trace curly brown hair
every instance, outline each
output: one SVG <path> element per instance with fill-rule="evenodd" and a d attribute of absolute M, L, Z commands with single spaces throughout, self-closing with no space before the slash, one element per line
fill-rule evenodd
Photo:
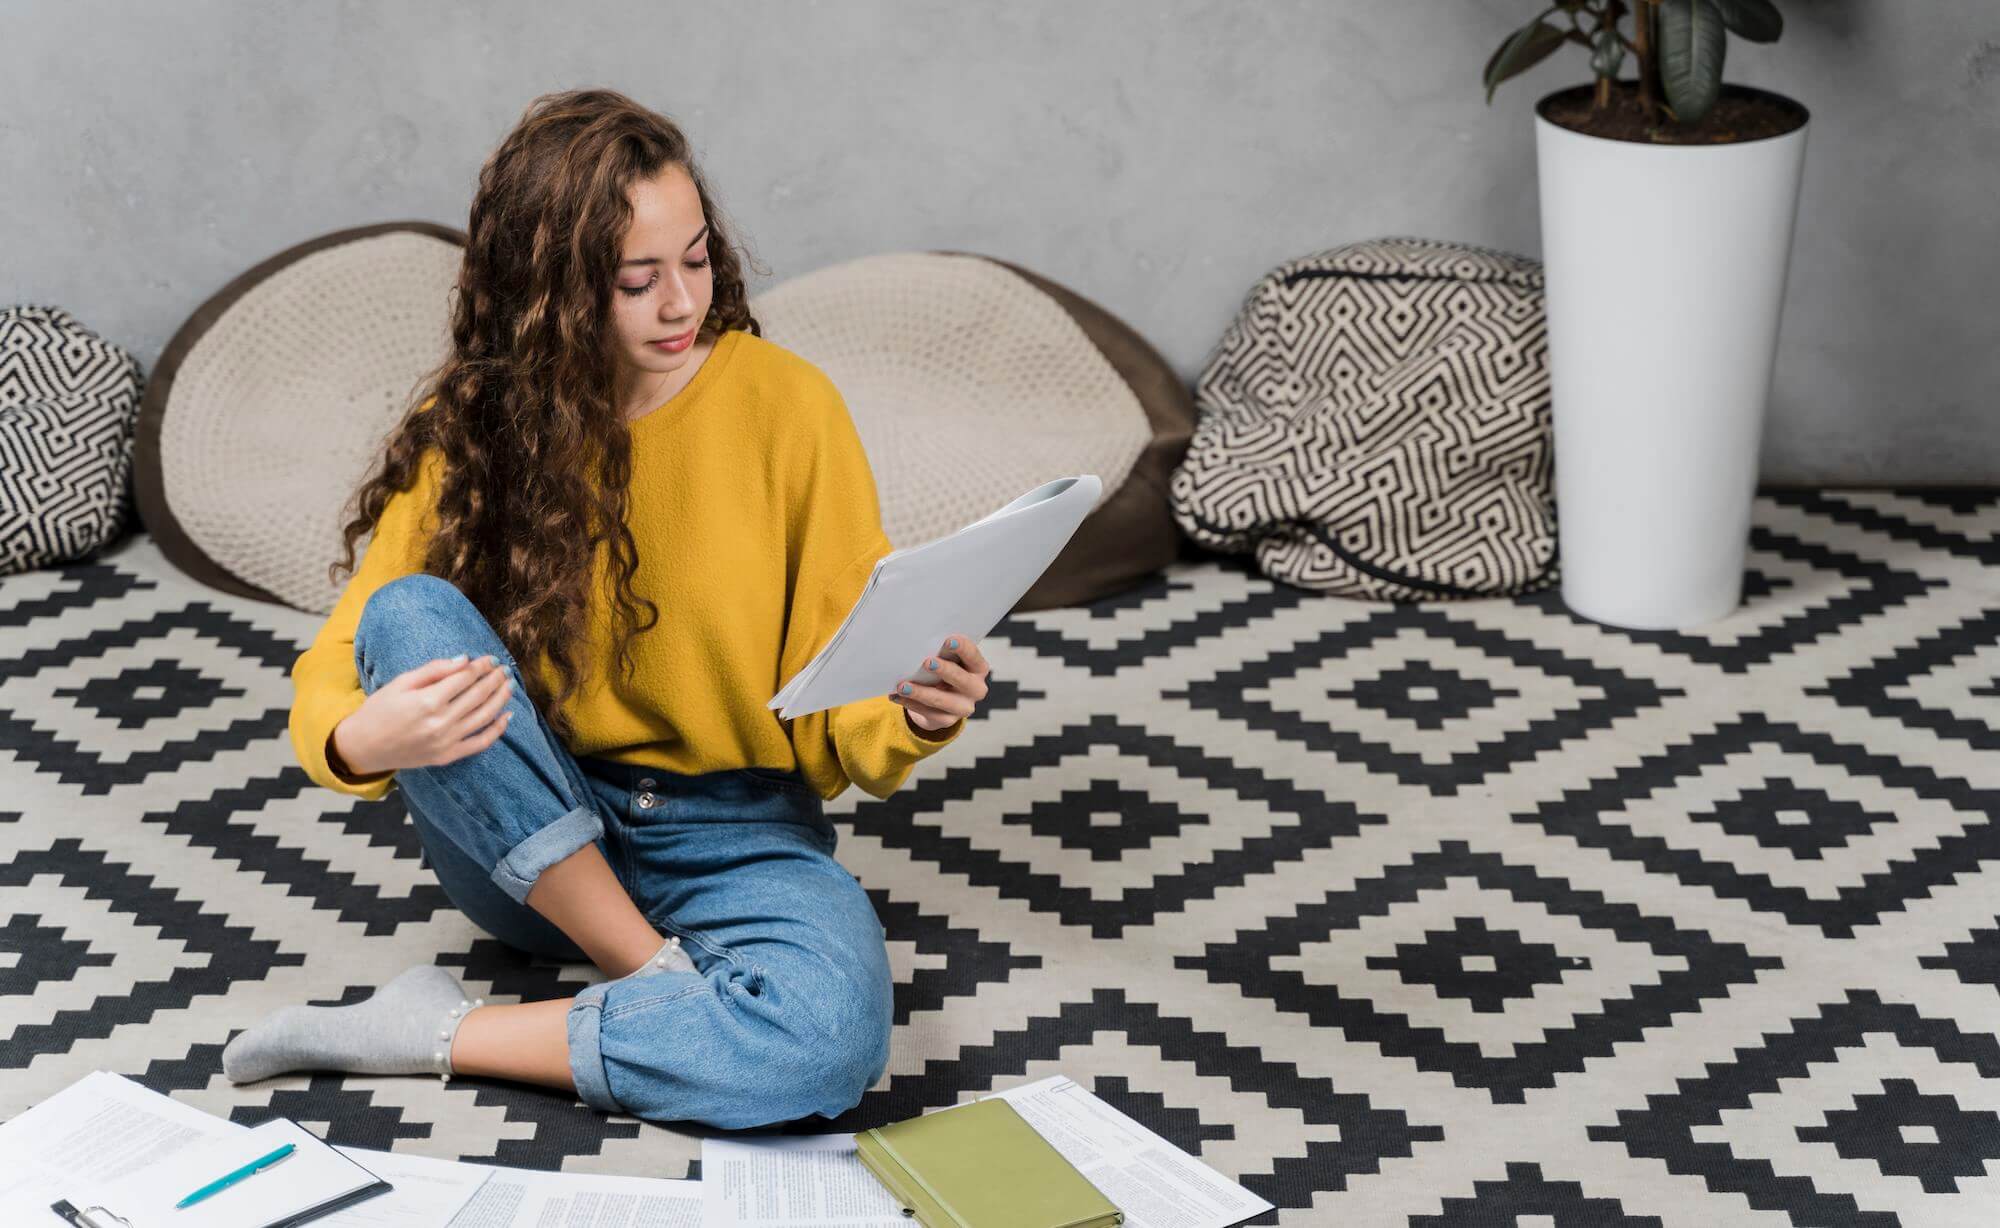
<path fill-rule="evenodd" d="M 329 567 L 329 578 L 354 569 L 357 539 L 375 526 L 392 494 L 410 489 L 430 448 L 440 456 L 435 531 L 421 569 L 449 580 L 481 611 L 518 663 L 530 697 L 566 742 L 575 731 L 560 708 L 580 684 L 577 649 L 585 640 L 599 550 L 607 546 L 619 626 L 617 660 L 631 674 L 630 637 L 658 623 L 658 607 L 632 592 L 637 549 L 625 519 L 631 441 L 617 401 L 611 297 L 631 212 L 628 187 L 675 164 L 693 179 L 708 226 L 714 295 L 695 344 L 736 329 L 762 335 L 750 312 L 737 249 L 678 125 L 615 90 L 582 88 L 537 97 L 481 169 L 452 308 L 449 355 L 421 383 L 426 392 L 406 412 L 348 506 L 359 510 L 344 526 L 345 557 Z M 559 682 L 551 695 L 535 662 L 552 665 Z"/>

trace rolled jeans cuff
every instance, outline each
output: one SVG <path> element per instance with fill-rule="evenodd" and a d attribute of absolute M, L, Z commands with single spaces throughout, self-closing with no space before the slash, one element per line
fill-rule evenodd
<path fill-rule="evenodd" d="M 612 1097 L 600 1047 L 601 1009 L 603 998 L 611 982 L 605 981 L 591 985 L 577 994 L 566 1018 L 566 1024 L 571 1074 L 579 1098 L 592 1107 L 607 1112 L 623 1112 L 622 1106 Z"/>
<path fill-rule="evenodd" d="M 547 867 L 560 861 L 602 836 L 604 830 L 601 817 L 591 805 L 584 805 L 573 809 L 520 842 L 505 854 L 491 872 L 491 880 L 517 902 L 524 903 L 537 878 Z"/>

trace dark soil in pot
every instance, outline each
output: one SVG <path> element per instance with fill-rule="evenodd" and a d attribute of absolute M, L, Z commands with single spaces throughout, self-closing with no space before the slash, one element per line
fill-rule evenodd
<path fill-rule="evenodd" d="M 1617 81 L 1611 87 L 1609 104 L 1601 110 L 1594 108 L 1595 85 L 1579 85 L 1548 95 L 1537 106 L 1538 113 L 1555 124 L 1590 136 L 1638 143 L 1688 145 L 1729 144 L 1767 139 L 1791 132 L 1807 123 L 1807 108 L 1785 96 L 1756 88 L 1725 83 L 1715 104 L 1697 124 L 1685 125 L 1666 118 L 1662 110 L 1658 119 L 1649 122 L 1640 107 L 1637 81 Z"/>

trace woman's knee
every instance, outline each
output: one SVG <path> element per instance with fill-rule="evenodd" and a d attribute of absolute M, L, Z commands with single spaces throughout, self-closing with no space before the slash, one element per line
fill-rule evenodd
<path fill-rule="evenodd" d="M 853 1108 L 884 1074 L 888 1063 L 893 1025 L 892 995 L 887 984 L 879 986 L 861 978 L 841 977 L 829 982 L 814 1014 L 822 1036 L 816 1043 L 813 1065 L 817 1073 L 808 1089 L 809 1111 L 832 1117 Z"/>
<path fill-rule="evenodd" d="M 733 976 L 705 991 L 671 993 L 659 1002 L 645 1001 L 667 984 L 606 987 L 614 1000 L 600 1018 L 595 1048 L 609 1082 L 628 1112 L 651 1119 L 696 1121 L 722 1129 L 749 1129 L 819 1116 L 833 1118 L 856 1106 L 887 1069 L 893 1010 L 875 1004 L 874 995 L 836 992 L 821 977 L 783 977 L 760 970 Z M 804 995 L 827 992 L 826 1009 L 810 1009 Z"/>
<path fill-rule="evenodd" d="M 377 587 L 369 596 L 358 619 L 354 638 L 357 669 L 365 686 L 380 682 L 434 658 L 493 653 L 503 662 L 512 661 L 497 634 L 467 596 L 446 578 L 422 572 L 397 577 Z"/>
<path fill-rule="evenodd" d="M 819 1035 L 802 1032 L 785 1041 L 786 1053 L 771 1055 L 771 1068 L 790 1072 L 784 1086 L 753 1114 L 764 1119 L 756 1124 L 775 1124 L 814 1117 L 834 1118 L 855 1107 L 885 1072 L 888 1054 L 888 1019 L 883 1020 L 880 1027 L 846 1028 L 838 1035 Z"/>

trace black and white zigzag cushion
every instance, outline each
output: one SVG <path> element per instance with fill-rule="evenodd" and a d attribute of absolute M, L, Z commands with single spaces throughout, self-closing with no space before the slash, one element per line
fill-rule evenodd
<path fill-rule="evenodd" d="M 1170 481 L 1170 500 L 1181 528 L 1203 546 L 1231 553 L 1254 551 L 1266 574 L 1297 586 L 1352 597 L 1400 600 L 1515 594 L 1546 584 L 1554 570 L 1553 442 L 1540 265 L 1524 257 L 1450 242 L 1402 238 L 1347 245 L 1286 262 L 1261 279 L 1224 335 L 1195 388 L 1199 419 L 1190 450 Z"/>
<path fill-rule="evenodd" d="M 0 575 L 84 558 L 116 538 L 124 527 L 131 503 L 129 479 L 141 378 L 137 362 L 124 350 L 100 338 L 59 307 L 27 305 L 0 310 Z"/>

